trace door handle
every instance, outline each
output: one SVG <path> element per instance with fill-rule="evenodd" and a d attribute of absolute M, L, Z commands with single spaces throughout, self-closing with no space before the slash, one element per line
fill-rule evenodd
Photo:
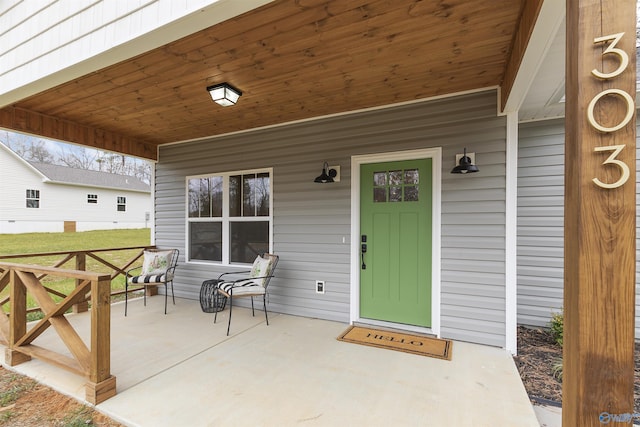
<path fill-rule="evenodd" d="M 362 263 L 361 267 L 363 270 L 366 269 L 365 256 L 365 255 L 367 251 L 367 247 L 366 243 L 362 243 L 361 246 L 361 261 Z M 366 236 L 363 236 L 363 241 L 366 241 Z"/>

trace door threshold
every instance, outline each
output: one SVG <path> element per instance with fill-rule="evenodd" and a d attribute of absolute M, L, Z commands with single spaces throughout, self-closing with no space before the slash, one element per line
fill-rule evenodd
<path fill-rule="evenodd" d="M 373 327 L 390 332 L 394 332 L 405 333 L 410 332 L 414 334 L 426 336 L 429 337 L 440 338 L 429 328 L 412 325 L 369 319 L 360 319 L 351 323 L 355 326 L 368 327 Z"/>

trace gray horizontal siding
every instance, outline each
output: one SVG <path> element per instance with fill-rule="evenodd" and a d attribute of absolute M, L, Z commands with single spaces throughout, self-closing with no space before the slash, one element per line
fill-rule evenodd
<path fill-rule="evenodd" d="M 535 122 L 520 125 L 519 135 L 518 184 L 518 243 L 517 248 L 518 270 L 518 323 L 535 326 L 548 326 L 552 314 L 561 311 L 563 306 L 564 270 L 564 119 Z M 636 284 L 636 337 L 640 337 L 640 287 L 637 273 Z M 636 144 L 637 167 L 640 166 L 640 145 Z M 636 255 L 636 271 L 639 271 L 638 257 Z M 640 194 L 640 187 L 636 183 L 636 194 Z M 637 231 L 636 247 L 640 249 Z M 640 182 L 637 175 L 635 183 Z"/>
<path fill-rule="evenodd" d="M 564 120 L 554 120 L 520 125 L 519 134 L 518 179 L 518 203 L 517 280 L 518 285 L 517 300 L 518 323 L 535 326 L 547 326 L 553 313 L 561 311 L 563 302 L 564 222 Z"/>
<path fill-rule="evenodd" d="M 457 97 L 321 119 L 193 142 L 160 147 L 160 160 L 156 167 L 156 243 L 161 246 L 185 247 L 185 176 L 269 167 L 273 168 L 274 251 L 281 256 L 276 276 L 270 286 L 270 311 L 348 322 L 349 318 L 350 290 L 350 274 L 351 156 L 434 147 L 443 148 L 442 195 L 442 279 L 441 332 L 445 337 L 500 346 L 505 346 L 504 236 L 505 196 L 505 119 L 496 115 L 496 92 L 491 91 Z M 215 276 L 228 269 L 218 266 L 187 263 L 183 260 L 176 273 L 176 293 L 182 297 L 197 299 L 201 281 Z M 451 175 L 455 157 L 465 147 L 475 154 L 481 171 L 471 176 Z M 321 186 L 312 181 L 319 174 L 323 161 L 341 166 L 341 182 Z M 314 293 L 315 280 L 326 280 L 326 293 L 321 295 Z"/>

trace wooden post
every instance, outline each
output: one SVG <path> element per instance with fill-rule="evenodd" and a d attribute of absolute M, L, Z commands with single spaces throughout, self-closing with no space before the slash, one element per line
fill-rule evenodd
<path fill-rule="evenodd" d="M 75 257 L 76 259 L 76 270 L 86 271 L 86 252 L 78 252 Z M 73 306 L 73 313 L 79 313 L 88 311 L 88 301 L 81 301 Z M 83 281 L 82 279 L 75 279 L 76 287 L 80 286 Z"/>
<path fill-rule="evenodd" d="M 27 307 L 26 288 L 13 268 L 10 272 L 10 290 L 9 341 L 8 346 L 5 351 L 5 357 L 6 363 L 10 366 L 14 366 L 27 361 L 31 360 L 31 357 L 15 350 L 15 343 L 26 334 L 26 313 Z"/>
<path fill-rule="evenodd" d="M 634 414 L 634 331 L 635 309 L 635 134 L 635 52 L 636 0 L 567 0 L 565 196 L 565 237 L 563 419 L 564 426 L 599 426 L 616 421 L 629 423 Z"/>
<path fill-rule="evenodd" d="M 91 357 L 89 380 L 85 388 L 87 401 L 93 404 L 98 404 L 115 395 L 116 391 L 116 378 L 110 374 L 110 314 L 111 310 L 110 299 L 111 284 L 109 276 L 100 276 L 100 280 L 93 280 L 91 284 Z"/>

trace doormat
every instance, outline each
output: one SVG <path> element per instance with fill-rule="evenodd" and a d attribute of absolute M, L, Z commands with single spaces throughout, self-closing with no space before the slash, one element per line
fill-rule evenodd
<path fill-rule="evenodd" d="M 388 331 L 379 330 L 356 326 L 350 326 L 337 340 L 399 351 L 447 360 L 451 360 L 452 345 L 452 341 L 435 338 Z"/>

